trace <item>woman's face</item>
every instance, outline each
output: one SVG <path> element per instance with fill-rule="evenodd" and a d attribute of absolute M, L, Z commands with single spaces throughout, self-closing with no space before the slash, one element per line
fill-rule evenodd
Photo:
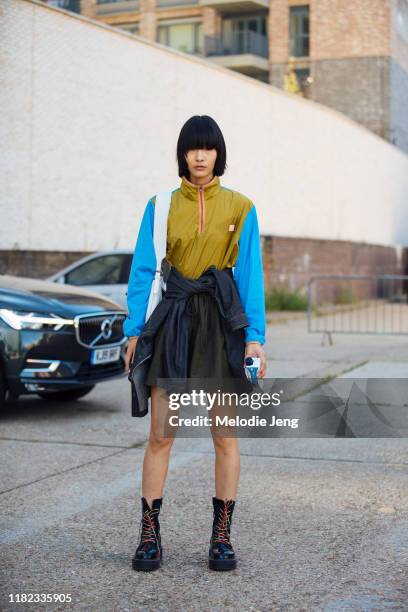
<path fill-rule="evenodd" d="M 216 148 L 208 149 L 202 148 L 204 149 L 192 149 L 187 152 L 185 156 L 190 174 L 190 179 L 197 178 L 204 179 L 208 177 L 209 181 L 212 177 L 217 155 L 217 151 Z"/>

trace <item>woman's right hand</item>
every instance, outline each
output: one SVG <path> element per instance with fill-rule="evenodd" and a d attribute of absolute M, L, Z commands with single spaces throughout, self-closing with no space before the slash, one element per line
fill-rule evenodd
<path fill-rule="evenodd" d="M 136 348 L 137 343 L 139 336 L 136 336 L 129 339 L 126 351 L 125 358 L 125 373 L 129 373 L 130 368 L 130 364 L 133 359 L 133 358 Z"/>

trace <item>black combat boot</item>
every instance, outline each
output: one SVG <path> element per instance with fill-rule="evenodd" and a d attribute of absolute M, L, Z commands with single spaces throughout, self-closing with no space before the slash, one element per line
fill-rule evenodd
<path fill-rule="evenodd" d="M 233 499 L 225 501 L 213 496 L 213 525 L 209 551 L 209 568 L 215 570 L 228 570 L 235 569 L 237 561 L 235 555 L 230 539 L 230 530 L 235 502 Z"/>
<path fill-rule="evenodd" d="M 154 499 L 152 503 L 152 508 L 150 508 L 145 497 L 141 497 L 143 514 L 139 529 L 140 542 L 132 559 L 132 566 L 134 570 L 154 570 L 159 568 L 161 563 L 163 551 L 161 543 L 159 516 L 163 498 Z"/>

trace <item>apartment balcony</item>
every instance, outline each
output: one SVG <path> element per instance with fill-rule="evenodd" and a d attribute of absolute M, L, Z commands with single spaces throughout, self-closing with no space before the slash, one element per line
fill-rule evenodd
<path fill-rule="evenodd" d="M 192 5 L 199 5 L 199 0 L 156 0 L 156 8 L 174 8 Z"/>
<path fill-rule="evenodd" d="M 140 8 L 140 4 L 139 0 L 98 0 L 96 6 L 96 15 L 105 15 L 125 13 L 132 12 L 137 12 Z"/>
<path fill-rule="evenodd" d="M 250 30 L 239 32 L 235 32 L 225 40 L 220 38 L 204 36 L 204 55 L 216 63 L 225 67 L 248 75 L 260 79 L 265 79 L 269 72 L 268 49 L 268 41 L 267 36 Z"/>
<path fill-rule="evenodd" d="M 224 13 L 239 13 L 248 12 L 261 9 L 269 9 L 269 0 L 199 0 L 199 4 L 202 6 L 214 8 Z"/>

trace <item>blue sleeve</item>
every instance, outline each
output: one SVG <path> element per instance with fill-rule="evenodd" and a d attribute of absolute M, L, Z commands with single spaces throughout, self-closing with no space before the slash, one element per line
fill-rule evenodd
<path fill-rule="evenodd" d="M 151 198 L 147 204 L 143 215 L 137 239 L 130 272 L 129 277 L 127 295 L 128 315 L 123 324 L 123 331 L 126 336 L 139 336 L 144 326 L 148 302 L 152 283 L 156 268 L 156 257 L 153 238 L 154 218 L 154 205 Z"/>
<path fill-rule="evenodd" d="M 233 273 L 243 307 L 250 325 L 244 329 L 246 342 L 258 340 L 263 346 L 265 342 L 265 332 L 266 324 L 263 270 L 259 228 L 255 206 L 253 204 L 245 219 L 238 242 L 239 250 Z"/>

